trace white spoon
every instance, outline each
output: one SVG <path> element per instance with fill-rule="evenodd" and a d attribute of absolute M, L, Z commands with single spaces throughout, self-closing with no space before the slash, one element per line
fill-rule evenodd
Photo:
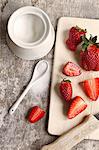
<path fill-rule="evenodd" d="M 23 99 L 24 97 L 33 85 L 36 81 L 40 81 L 41 78 L 45 76 L 43 75 L 45 75 L 47 71 L 49 66 L 47 61 L 43 60 L 42 60 L 40 61 L 39 61 L 35 67 L 34 72 L 32 76 L 32 78 L 28 85 L 17 101 L 12 105 L 9 111 L 9 115 L 10 113 L 12 115 L 15 111 Z"/>

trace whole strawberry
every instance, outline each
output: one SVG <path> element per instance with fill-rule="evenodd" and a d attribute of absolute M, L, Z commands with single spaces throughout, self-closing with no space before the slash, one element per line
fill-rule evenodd
<path fill-rule="evenodd" d="M 82 47 L 82 49 L 80 53 L 80 63 L 83 69 L 87 70 L 88 71 L 92 70 L 97 71 L 99 71 L 99 50 L 98 46 L 96 42 L 97 40 L 97 36 L 93 37 L 91 36 L 89 40 L 85 37 L 83 37 L 84 44 L 83 42 Z"/>
<path fill-rule="evenodd" d="M 72 51 L 75 51 L 77 49 L 77 45 L 82 42 L 82 38 L 81 37 L 85 35 L 86 32 L 87 31 L 80 28 L 77 26 L 76 27 L 72 27 L 69 31 L 69 38 L 66 40 L 66 44 L 68 48 Z"/>
<path fill-rule="evenodd" d="M 65 78 L 62 82 L 61 80 L 60 87 L 60 92 L 62 96 L 66 101 L 70 101 L 72 97 L 72 88 L 71 81 L 69 80 L 65 80 Z"/>
<path fill-rule="evenodd" d="M 96 66 L 95 71 L 99 71 L 99 48 L 97 48 L 96 57 L 96 62 L 97 62 Z"/>

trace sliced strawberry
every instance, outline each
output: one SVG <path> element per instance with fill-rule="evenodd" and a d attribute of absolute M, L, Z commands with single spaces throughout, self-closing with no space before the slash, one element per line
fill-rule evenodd
<path fill-rule="evenodd" d="M 34 123 L 38 121 L 42 118 L 44 117 L 45 113 L 45 111 L 38 106 L 34 106 L 29 114 L 28 119 L 29 122 Z"/>
<path fill-rule="evenodd" d="M 63 73 L 68 76 L 77 76 L 81 74 L 81 72 L 80 67 L 75 64 L 71 62 L 68 62 L 63 68 Z"/>
<path fill-rule="evenodd" d="M 96 101 L 98 97 L 99 87 L 99 78 L 91 78 L 93 79 L 86 80 L 82 83 L 86 94 L 92 101 Z"/>
<path fill-rule="evenodd" d="M 71 119 L 75 117 L 79 114 L 86 109 L 87 105 L 83 99 L 79 96 L 76 96 L 73 100 L 70 106 L 68 113 L 68 118 Z"/>
<path fill-rule="evenodd" d="M 70 101 L 72 97 L 72 88 L 71 81 L 67 80 L 63 80 L 60 84 L 60 92 L 62 96 L 66 101 Z"/>

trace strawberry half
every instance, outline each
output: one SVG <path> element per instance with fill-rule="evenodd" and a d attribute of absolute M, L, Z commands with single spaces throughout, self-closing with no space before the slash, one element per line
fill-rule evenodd
<path fill-rule="evenodd" d="M 94 78 L 87 80 L 83 81 L 82 85 L 83 85 L 84 90 L 86 94 L 92 101 L 96 101 L 98 97 L 99 93 L 99 78 Z"/>
<path fill-rule="evenodd" d="M 86 32 L 87 31 L 80 28 L 77 26 L 75 27 L 70 28 L 69 33 L 69 37 L 66 41 L 66 44 L 68 48 L 72 51 L 75 51 L 77 49 L 77 45 L 82 42 L 82 38 L 81 37 L 85 35 Z"/>
<path fill-rule="evenodd" d="M 34 123 L 38 121 L 42 118 L 44 117 L 45 113 L 45 111 L 38 106 L 34 106 L 29 114 L 28 119 L 29 122 Z"/>
<path fill-rule="evenodd" d="M 71 119 L 75 117 L 87 108 L 87 104 L 85 102 L 80 96 L 76 96 L 73 100 L 70 106 L 68 113 L 68 118 Z"/>
<path fill-rule="evenodd" d="M 68 62 L 63 68 L 63 73 L 68 76 L 77 76 L 81 74 L 81 70 L 80 67 L 75 64 L 71 62 Z"/>
<path fill-rule="evenodd" d="M 66 101 L 70 101 L 72 97 L 72 88 L 71 81 L 67 80 L 63 80 L 60 84 L 60 85 L 59 89 L 60 87 L 60 92 L 62 96 Z"/>

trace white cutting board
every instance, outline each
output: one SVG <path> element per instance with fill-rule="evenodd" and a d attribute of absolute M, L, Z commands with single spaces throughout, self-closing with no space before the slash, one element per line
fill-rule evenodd
<path fill-rule="evenodd" d="M 66 62 L 71 61 L 77 64 L 76 54 L 75 53 L 70 51 L 65 45 L 64 42 L 68 37 L 68 31 L 72 26 L 76 26 L 77 25 L 82 28 L 86 28 L 88 33 L 88 34 L 97 35 L 98 37 L 98 43 L 99 41 L 99 20 L 89 19 L 76 18 L 66 17 L 61 17 L 58 22 L 57 33 L 55 49 L 54 60 L 53 72 L 52 79 L 51 89 L 50 102 L 49 119 L 48 132 L 53 135 L 60 135 L 68 131 L 79 123 L 80 123 L 83 117 L 90 113 L 95 114 L 99 112 L 99 99 L 95 102 L 90 101 L 88 97 L 85 94 L 79 85 L 79 81 L 80 82 L 93 77 L 99 77 L 99 71 L 86 71 L 82 70 L 82 74 L 80 76 L 74 77 L 67 77 L 67 79 L 70 79 L 72 83 L 73 89 L 73 97 L 77 96 L 78 95 L 82 97 L 86 102 L 88 104 L 88 108 L 83 112 L 75 118 L 70 120 L 66 116 L 66 112 L 68 108 L 68 104 L 62 99 L 59 93 L 58 84 L 59 84 L 61 80 L 61 75 L 62 77 L 66 77 L 66 76 L 62 74 L 62 67 Z M 85 138 L 88 139 L 93 139 L 98 140 L 99 138 L 99 130 L 94 133 L 94 134 L 87 137 Z"/>

